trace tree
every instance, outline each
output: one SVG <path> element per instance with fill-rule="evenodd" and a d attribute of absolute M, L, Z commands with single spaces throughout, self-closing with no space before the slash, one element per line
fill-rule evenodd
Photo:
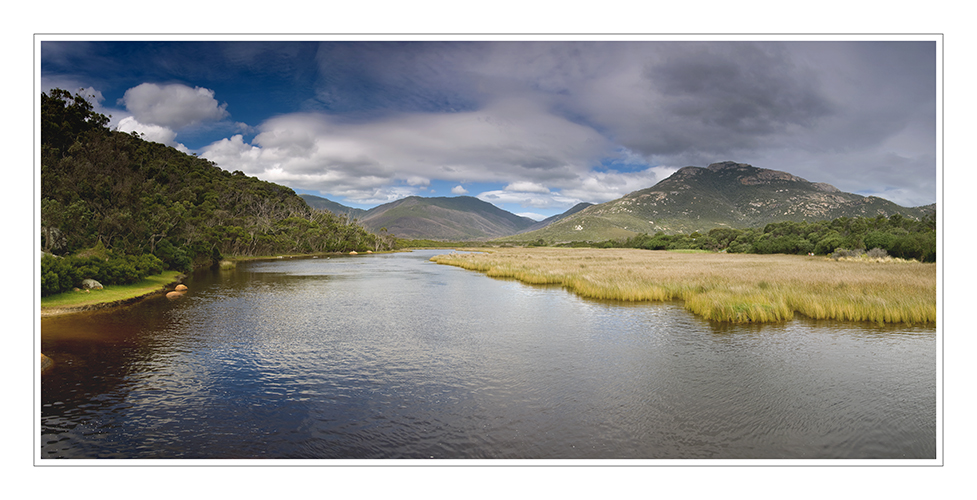
<path fill-rule="evenodd" d="M 93 112 L 93 106 L 81 93 L 71 97 L 70 92 L 60 89 L 53 89 L 50 96 L 42 92 L 41 101 L 41 132 L 44 142 L 54 149 L 65 155 L 69 146 L 84 132 L 103 129 L 109 122 L 109 117 Z"/>

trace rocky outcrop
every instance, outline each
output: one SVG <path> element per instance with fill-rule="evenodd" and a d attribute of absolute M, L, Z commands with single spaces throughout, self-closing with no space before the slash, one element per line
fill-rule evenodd
<path fill-rule="evenodd" d="M 93 279 L 84 279 L 81 284 L 83 289 L 103 289 L 103 286 L 97 281 Z"/>
<path fill-rule="evenodd" d="M 51 358 L 41 353 L 41 363 L 40 368 L 42 372 L 52 367 L 54 363 Z"/>

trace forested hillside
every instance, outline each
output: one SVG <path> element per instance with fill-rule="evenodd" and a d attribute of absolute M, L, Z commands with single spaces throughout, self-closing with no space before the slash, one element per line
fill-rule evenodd
<path fill-rule="evenodd" d="M 743 229 L 717 228 L 704 232 L 671 235 L 660 232 L 654 235 L 642 234 L 622 240 L 609 240 L 602 242 L 578 242 L 561 245 L 572 246 L 641 248 L 651 250 L 704 250 L 733 253 L 780 254 L 807 254 L 843 256 L 868 252 L 878 256 L 884 255 L 935 263 L 937 256 L 936 213 L 915 220 L 898 214 L 887 217 L 880 215 L 873 218 L 859 217 L 844 217 L 811 223 L 788 221 L 768 224 L 764 227 Z"/>
<path fill-rule="evenodd" d="M 381 249 L 385 243 L 347 217 L 311 208 L 289 188 L 219 168 L 215 163 L 136 136 L 107 129 L 108 117 L 93 112 L 91 104 L 80 96 L 57 89 L 41 96 L 41 248 L 47 253 L 65 257 L 95 247 L 107 249 L 111 257 L 154 255 L 170 269 L 186 271 L 227 256 L 243 256 Z"/>

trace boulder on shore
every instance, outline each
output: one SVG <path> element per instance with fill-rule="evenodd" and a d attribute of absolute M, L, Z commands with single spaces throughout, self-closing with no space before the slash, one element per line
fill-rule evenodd
<path fill-rule="evenodd" d="M 179 284 L 175 286 L 175 291 L 186 291 L 189 289 L 183 284 Z"/>
<path fill-rule="evenodd" d="M 350 250 L 349 255 L 356 255 L 359 253 L 355 251 L 351 251 Z"/>
<path fill-rule="evenodd" d="M 176 299 L 181 298 L 185 295 L 186 291 L 171 291 L 166 294 L 166 298 L 169 299 Z"/>
<path fill-rule="evenodd" d="M 42 353 L 40 354 L 41 358 L 41 367 L 40 367 L 42 372 L 54 365 L 53 364 L 53 360 L 47 356 Z"/>
<path fill-rule="evenodd" d="M 86 289 L 103 289 L 103 286 L 97 281 L 93 279 L 84 279 L 81 283 L 82 287 Z"/>

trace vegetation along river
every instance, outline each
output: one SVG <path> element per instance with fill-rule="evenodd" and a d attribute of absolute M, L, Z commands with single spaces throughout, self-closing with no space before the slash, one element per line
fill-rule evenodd
<path fill-rule="evenodd" d="M 41 458 L 507 458 L 511 459 L 614 458 L 672 459 L 693 458 L 936 458 L 936 333 L 934 327 L 798 320 L 762 325 L 732 325 L 701 320 L 674 303 L 625 303 L 584 300 L 558 287 L 530 286 L 428 261 L 442 250 L 392 254 L 240 263 L 235 269 L 197 273 L 188 280 L 190 291 L 178 300 L 155 297 L 125 308 L 41 319 L 41 348 L 56 364 L 41 376 Z"/>

